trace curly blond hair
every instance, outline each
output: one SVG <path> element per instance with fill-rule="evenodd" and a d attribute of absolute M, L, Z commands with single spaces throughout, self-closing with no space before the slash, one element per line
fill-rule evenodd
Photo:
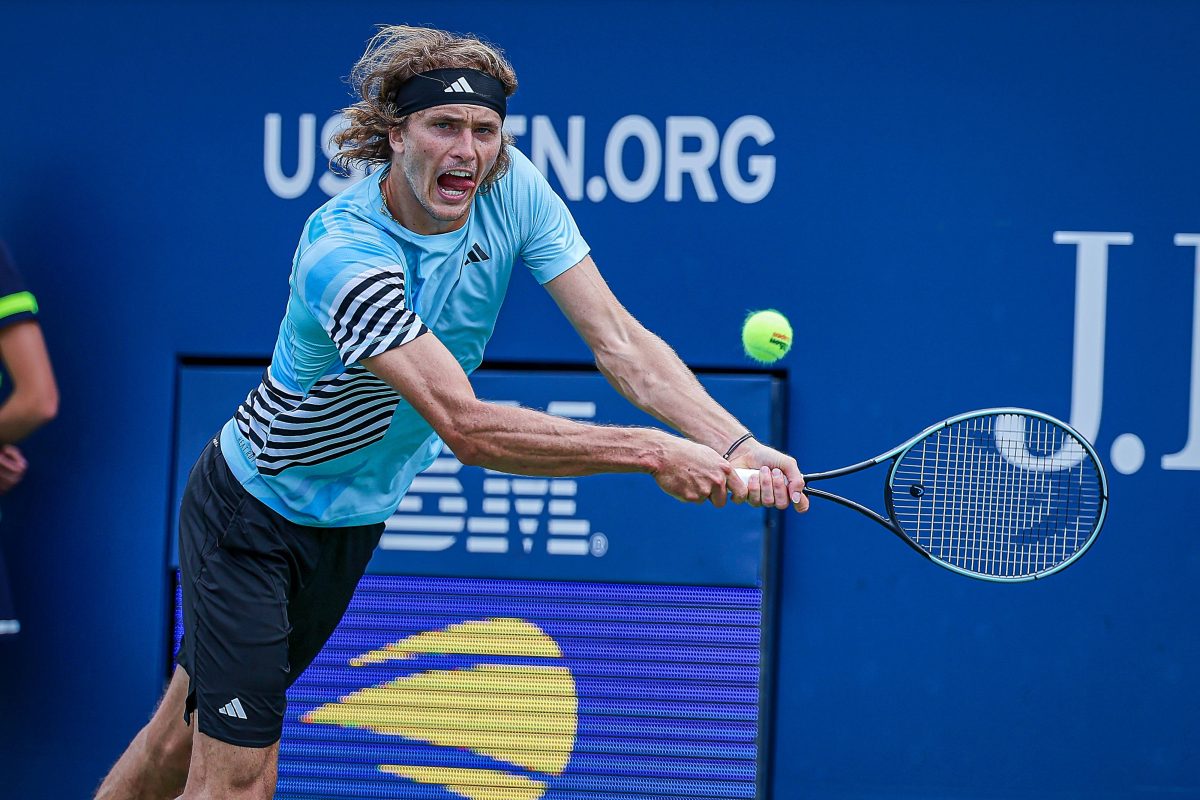
<path fill-rule="evenodd" d="M 487 73 L 501 82 L 506 97 L 513 95 L 518 87 L 515 72 L 500 49 L 471 35 L 458 35 L 437 29 L 397 25 L 381 27 L 369 42 L 363 55 L 354 66 L 348 80 L 359 100 L 343 110 L 350 123 L 333 140 L 340 150 L 330 161 L 332 167 L 343 172 L 356 165 L 367 166 L 390 163 L 392 154 L 388 134 L 391 128 L 403 125 L 407 117 L 397 115 L 390 99 L 399 86 L 417 74 L 435 69 L 468 68 Z M 480 183 L 479 192 L 485 192 L 508 171 L 510 161 L 506 146 L 501 148 L 496 163 Z M 502 142 L 508 146 L 515 141 L 506 131 Z"/>

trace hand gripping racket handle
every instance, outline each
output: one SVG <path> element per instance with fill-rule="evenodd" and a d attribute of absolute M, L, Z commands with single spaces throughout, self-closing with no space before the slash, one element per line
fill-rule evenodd
<path fill-rule="evenodd" d="M 744 483 L 748 483 L 750 477 L 759 473 L 759 470 L 740 468 L 736 468 L 735 471 L 738 476 Z"/>
<path fill-rule="evenodd" d="M 738 476 L 743 482 L 748 484 L 750 477 L 759 473 L 758 470 L 742 468 L 736 468 L 735 471 Z M 825 493 L 821 492 L 818 490 L 811 490 L 807 485 L 803 491 L 806 494 L 813 494 L 816 496 L 825 496 Z"/>
<path fill-rule="evenodd" d="M 893 527 L 889 522 L 883 520 L 876 514 L 851 501 L 847 501 L 838 496 L 806 485 L 802 492 L 807 495 L 832 500 L 864 512 L 879 520 L 889 527 Z M 735 472 L 742 481 L 748 484 L 749 478 L 753 475 L 758 474 L 758 470 L 742 468 L 736 468 Z M 828 477 L 825 473 L 813 475 L 811 479 L 816 479 L 822 477 Z M 806 481 L 810 479 L 807 475 Z"/>

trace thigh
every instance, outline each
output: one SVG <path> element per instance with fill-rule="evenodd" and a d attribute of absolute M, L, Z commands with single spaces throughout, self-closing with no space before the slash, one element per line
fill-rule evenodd
<path fill-rule="evenodd" d="M 241 519 L 235 521 L 224 543 L 209 556 L 193 587 L 195 627 L 189 631 L 191 688 L 188 705 L 198 713 L 198 731 L 230 744 L 261 748 L 278 740 L 286 707 L 285 689 L 290 685 L 288 647 L 289 626 L 286 605 L 287 566 L 274 554 L 237 545 L 245 535 L 255 537 L 253 521 Z"/>
<path fill-rule="evenodd" d="M 229 471 L 222 456 L 212 444 L 195 469 L 180 513 L 180 549 L 184 620 L 184 637 L 178 660 L 191 678 L 184 715 L 197 714 L 199 732 L 228 744 L 256 748 L 267 747 L 278 740 L 286 705 L 285 692 L 289 684 L 287 600 L 289 577 L 288 562 L 269 509 L 252 501 Z"/>
<path fill-rule="evenodd" d="M 289 603 L 289 613 L 292 629 L 289 641 L 290 662 L 293 682 L 311 664 L 340 622 L 384 530 L 383 524 L 323 530 L 315 534 L 319 539 L 319 561 L 317 566 L 302 584 L 295 586 Z"/>
<path fill-rule="evenodd" d="M 196 603 L 194 588 L 196 579 L 202 574 L 206 560 L 217 547 L 244 501 L 222 477 L 218 439 L 213 438 L 202 452 L 190 472 L 181 501 L 179 513 L 178 548 L 181 582 L 183 622 L 183 634 L 176 661 L 190 671 L 191 641 L 188 632 L 196 627 L 195 613 Z"/>

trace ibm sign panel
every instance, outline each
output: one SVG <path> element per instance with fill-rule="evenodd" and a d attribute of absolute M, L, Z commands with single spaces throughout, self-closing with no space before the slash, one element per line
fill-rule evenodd
<path fill-rule="evenodd" d="M 762 796 L 763 711 L 766 515 L 757 509 L 694 507 L 668 499 L 647 476 L 600 476 L 583 479 L 528 478 L 464 466 L 445 451 L 415 484 L 387 527 L 383 542 L 345 618 L 319 657 L 291 689 L 280 754 L 279 798 L 418 798 L 422 800 L 643 800 L 648 797 L 749 798 Z M 480 396 L 576 418 L 621 424 L 649 424 L 595 373 L 479 372 L 473 381 Z M 258 378 L 260 368 L 183 367 L 180 374 L 179 487 L 195 453 Z M 705 387 L 753 430 L 775 431 L 778 382 L 761 376 L 708 376 Z M 175 643 L 183 631 L 177 589 Z"/>

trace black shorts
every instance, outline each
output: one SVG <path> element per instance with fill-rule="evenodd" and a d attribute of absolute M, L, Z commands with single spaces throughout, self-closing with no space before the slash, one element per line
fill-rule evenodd
<path fill-rule="evenodd" d="M 177 660 L 191 678 L 184 718 L 189 724 L 192 711 L 198 715 L 198 729 L 204 734 L 235 746 L 266 747 L 280 740 L 287 690 L 316 656 L 341 619 L 383 531 L 383 524 L 336 528 L 318 528 L 291 523 L 250 495 L 233 476 L 215 438 L 206 448 L 190 474 L 180 510 L 180 555 L 184 633 Z"/>

